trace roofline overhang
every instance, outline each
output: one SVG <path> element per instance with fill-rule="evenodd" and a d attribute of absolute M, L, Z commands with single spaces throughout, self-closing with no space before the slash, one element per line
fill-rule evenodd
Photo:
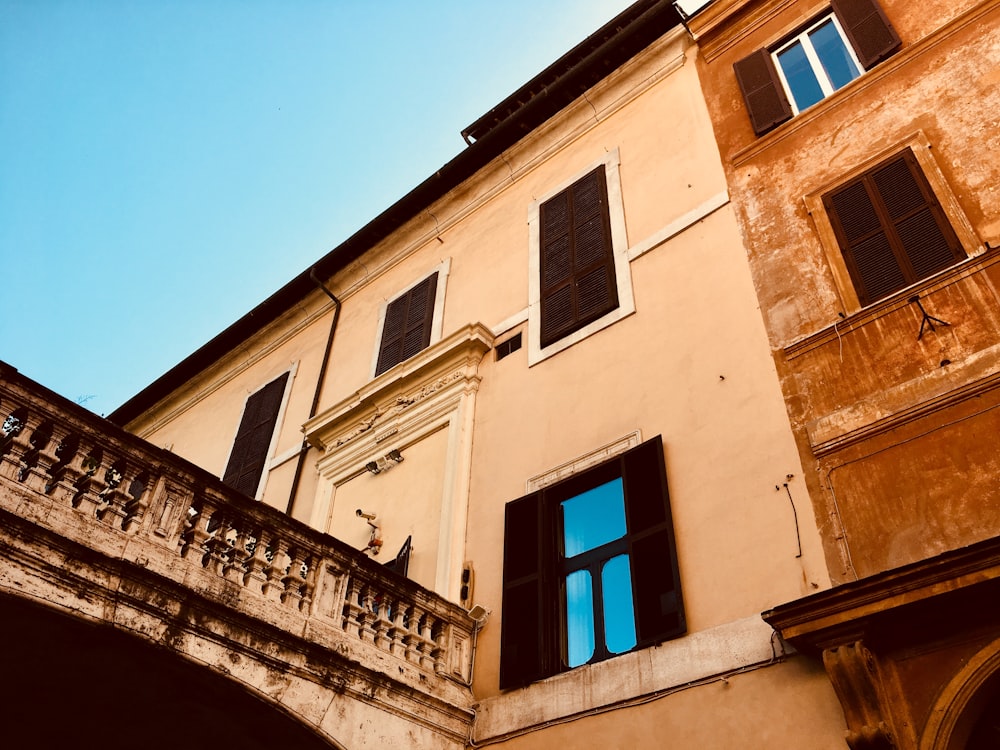
<path fill-rule="evenodd" d="M 355 260 L 537 128 L 590 88 L 681 22 L 671 0 L 640 0 L 621 13 L 476 122 L 483 123 L 505 103 L 511 111 L 482 132 L 482 136 L 353 235 L 220 333 L 109 414 L 106 419 L 118 425 L 127 424 L 213 364 L 222 356 L 275 320 L 317 287 L 310 277 L 314 271 L 320 278 L 329 278 Z M 553 80 L 540 91 L 531 92 L 531 87 L 548 75 Z"/>

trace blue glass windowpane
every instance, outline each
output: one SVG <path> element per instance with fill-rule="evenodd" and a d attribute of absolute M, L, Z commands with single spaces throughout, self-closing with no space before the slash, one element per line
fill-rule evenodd
<path fill-rule="evenodd" d="M 776 55 L 797 108 L 799 112 L 821 100 L 824 95 L 814 72 L 807 58 L 801 43 L 797 42 Z"/>
<path fill-rule="evenodd" d="M 606 645 L 609 652 L 617 654 L 633 649 L 637 643 L 632 592 L 629 555 L 619 555 L 607 561 L 602 570 L 603 607 Z"/>
<path fill-rule="evenodd" d="M 856 78 L 861 73 L 851 56 L 844 40 L 831 19 L 809 33 L 809 37 L 834 90 L 838 89 Z"/>
<path fill-rule="evenodd" d="M 626 525 L 622 481 L 620 477 L 612 481 L 562 502 L 565 556 L 570 557 L 595 548 L 626 535 Z"/>
<path fill-rule="evenodd" d="M 590 572 L 586 570 L 580 570 L 570 573 L 566 578 L 566 619 L 567 665 L 572 668 L 586 663 L 593 657 L 595 645 L 594 625 L 593 588 Z"/>

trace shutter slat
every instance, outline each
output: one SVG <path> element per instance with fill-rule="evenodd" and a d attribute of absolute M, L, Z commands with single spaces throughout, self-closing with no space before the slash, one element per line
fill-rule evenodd
<path fill-rule="evenodd" d="M 250 396 L 247 400 L 227 466 L 222 478 L 224 483 L 249 496 L 254 497 L 262 476 L 289 374 L 285 373 Z"/>
<path fill-rule="evenodd" d="M 434 273 L 387 305 L 380 348 L 375 372 L 376 376 L 411 357 L 429 345 L 433 319 L 433 314 L 436 292 L 437 273 Z"/>
<path fill-rule="evenodd" d="M 618 303 L 604 167 L 599 167 L 540 205 L 541 344 L 543 348 L 616 308 Z"/>
<path fill-rule="evenodd" d="M 762 135 L 791 118 L 793 114 L 768 50 L 761 49 L 734 64 L 734 71 L 756 135 Z"/>
<path fill-rule="evenodd" d="M 831 6 L 836 14 L 863 67 L 868 69 L 895 53 L 901 46 L 900 39 L 876 0 L 831 0 Z"/>
<path fill-rule="evenodd" d="M 546 652 L 553 644 L 547 632 L 553 625 L 548 603 L 554 598 L 550 589 L 551 579 L 546 573 L 546 561 L 552 552 L 543 515 L 542 492 L 535 492 L 505 505 L 505 520 L 503 574 L 504 585 L 502 601 L 501 632 L 500 688 L 507 689 L 524 685 L 547 676 L 553 668 Z"/>
<path fill-rule="evenodd" d="M 907 214 L 924 207 L 927 202 L 914 175 L 910 170 L 905 158 L 897 158 L 883 168 L 873 172 L 872 179 L 878 189 L 878 193 L 891 218 L 895 220 L 903 218 Z"/>
<path fill-rule="evenodd" d="M 627 452 L 621 457 L 629 541 L 638 646 L 648 645 L 683 634 L 686 628 L 676 555 L 665 470 L 662 438 L 658 436 Z"/>
<path fill-rule="evenodd" d="M 936 221 L 930 208 L 926 208 L 897 225 L 897 231 L 906 251 L 915 275 L 919 278 L 928 276 L 951 265 L 954 261 L 953 254 L 946 237 Z"/>
<path fill-rule="evenodd" d="M 871 304 L 964 258 L 965 254 L 938 201 L 926 180 L 912 151 L 908 150 L 874 167 L 840 188 L 824 196 L 823 200 L 862 305 Z"/>

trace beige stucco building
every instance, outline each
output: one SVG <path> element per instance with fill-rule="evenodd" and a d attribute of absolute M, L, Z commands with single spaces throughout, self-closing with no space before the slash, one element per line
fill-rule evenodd
<path fill-rule="evenodd" d="M 473 689 L 478 701 L 472 743 L 517 747 L 640 747 L 652 733 L 672 736 L 672 745 L 840 747 L 843 719 L 822 669 L 788 654 L 759 612 L 829 586 L 829 577 L 705 102 L 690 36 L 670 5 L 641 1 L 467 130 L 468 149 L 361 231 L 111 416 L 137 435 L 191 460 L 254 496 L 384 562 L 406 559 L 408 577 L 488 618 L 478 634 Z M 804 725 L 791 707 L 808 705 L 814 718 Z"/>

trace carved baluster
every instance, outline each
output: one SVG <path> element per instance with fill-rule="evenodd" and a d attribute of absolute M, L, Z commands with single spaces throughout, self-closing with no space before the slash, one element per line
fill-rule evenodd
<path fill-rule="evenodd" d="M 363 595 L 360 583 L 356 577 L 350 577 L 347 584 L 343 610 L 343 628 L 348 634 L 361 639 L 362 607 Z"/>
<path fill-rule="evenodd" d="M 435 618 L 433 627 L 431 629 L 431 643 L 432 643 L 430 655 L 433 661 L 433 669 L 435 673 L 443 674 L 447 672 L 446 655 L 447 657 L 447 639 L 446 635 L 447 629 L 444 622 Z"/>
<path fill-rule="evenodd" d="M 44 493 L 49 483 L 49 468 L 57 462 L 54 449 L 53 428 L 52 423 L 44 422 L 33 430 L 29 440 L 31 448 L 21 459 L 22 467 L 18 478 L 35 492 Z"/>
<path fill-rule="evenodd" d="M 245 522 L 239 524 L 230 552 L 229 560 L 225 570 L 225 577 L 229 580 L 242 584 L 244 583 L 247 568 L 246 564 L 250 557 L 247 547 L 249 543 L 250 536 Z"/>
<path fill-rule="evenodd" d="M 78 486 L 89 469 L 89 457 L 93 449 L 93 445 L 74 432 L 63 438 L 56 450 L 60 460 L 60 465 L 55 470 L 53 483 L 49 490 L 54 501 L 63 505 L 75 505 L 75 500 L 79 491 Z"/>
<path fill-rule="evenodd" d="M 276 538 L 271 541 L 269 564 L 266 569 L 267 579 L 262 587 L 262 591 L 269 599 L 280 601 L 284 588 L 282 581 L 287 568 L 287 555 L 288 543 L 281 539 Z"/>
<path fill-rule="evenodd" d="M 13 480 L 18 481 L 24 464 L 23 459 L 32 449 L 30 437 L 40 424 L 40 420 L 36 417 L 31 416 L 24 407 L 19 407 L 11 412 L 0 425 L 0 476 Z"/>
<path fill-rule="evenodd" d="M 209 551 L 207 544 L 212 535 L 208 528 L 212 518 L 212 507 L 202 499 L 197 499 L 187 513 L 188 517 L 187 527 L 182 536 L 181 557 L 204 566 L 207 562 Z"/>
<path fill-rule="evenodd" d="M 375 615 L 374 610 L 376 605 L 374 593 L 369 585 L 365 584 L 361 590 L 361 610 L 359 616 L 359 638 L 369 642 L 374 642 L 375 633 L 374 626 Z"/>
<path fill-rule="evenodd" d="M 70 434 L 63 426 L 53 423 L 47 424 L 48 438 L 44 445 L 37 448 L 37 457 L 35 465 L 29 469 L 29 475 L 26 479 L 26 483 L 33 489 L 44 494 L 48 493 L 54 488 L 55 482 L 62 465 L 68 461 L 71 455 L 64 457 L 63 447 Z"/>
<path fill-rule="evenodd" d="M 373 635 L 373 641 L 376 646 L 384 650 L 390 650 L 392 636 L 391 629 L 393 625 L 391 618 L 391 611 L 389 597 L 384 593 L 379 593 L 375 598 L 374 604 Z"/>
<path fill-rule="evenodd" d="M 73 507 L 77 508 L 89 516 L 94 516 L 99 508 L 106 507 L 102 494 L 106 488 L 105 480 L 111 467 L 107 465 L 102 466 L 103 456 L 103 451 L 100 447 L 96 447 L 86 456 L 82 458 L 81 468 L 83 473 L 77 483 L 77 492 L 72 502 Z"/>
<path fill-rule="evenodd" d="M 232 528 L 225 512 L 217 509 L 207 527 L 211 534 L 206 544 L 209 553 L 206 565 L 217 575 L 223 578 L 231 553 L 231 547 L 228 537 Z"/>
<path fill-rule="evenodd" d="M 404 638 L 406 634 L 405 619 L 405 605 L 396 598 L 392 604 L 392 610 L 390 615 L 391 625 L 388 631 L 389 651 L 393 654 L 402 658 L 406 659 L 406 646 Z"/>
<path fill-rule="evenodd" d="M 282 577 L 283 591 L 281 595 L 281 600 L 284 605 L 293 609 L 299 609 L 302 598 L 301 590 L 304 580 L 302 570 L 304 563 L 304 556 L 301 550 L 297 547 L 289 550 L 289 566 Z"/>
<path fill-rule="evenodd" d="M 420 657 L 419 664 L 423 669 L 432 670 L 434 663 L 434 650 L 436 645 L 433 640 L 432 635 L 432 627 L 433 617 L 428 613 L 424 613 L 418 622 L 418 629 L 420 645 Z"/>
<path fill-rule="evenodd" d="M 267 551 L 271 541 L 272 535 L 263 529 L 259 529 L 251 537 L 252 552 L 246 563 L 246 572 L 243 582 L 246 587 L 254 591 L 263 593 L 265 584 L 268 580 L 266 570 L 269 564 L 267 557 Z"/>
<path fill-rule="evenodd" d="M 102 501 L 102 506 L 97 509 L 97 516 L 103 523 L 116 528 L 123 528 L 124 522 L 127 516 L 126 506 L 132 498 L 127 491 L 135 479 L 137 473 L 136 469 L 129 467 L 124 460 L 117 460 L 110 466 L 105 475 L 106 489 L 101 493 Z"/>
<path fill-rule="evenodd" d="M 126 496 L 123 507 L 125 514 L 122 523 L 123 530 L 132 534 L 139 530 L 148 507 L 155 483 L 152 481 L 148 472 L 143 471 L 131 480 L 126 487 Z M 166 502 L 171 502 L 169 495 Z"/>
<path fill-rule="evenodd" d="M 407 661 L 420 666 L 420 653 L 421 643 L 419 630 L 422 613 L 418 610 L 416 606 L 411 605 L 407 607 L 404 619 L 405 629 L 405 634 L 403 637 L 405 649 L 405 657 Z"/>
<path fill-rule="evenodd" d="M 319 555 L 309 555 L 304 558 L 305 572 L 305 579 L 301 588 L 302 597 L 299 609 L 305 614 L 311 614 L 317 580 L 317 572 Z"/>

